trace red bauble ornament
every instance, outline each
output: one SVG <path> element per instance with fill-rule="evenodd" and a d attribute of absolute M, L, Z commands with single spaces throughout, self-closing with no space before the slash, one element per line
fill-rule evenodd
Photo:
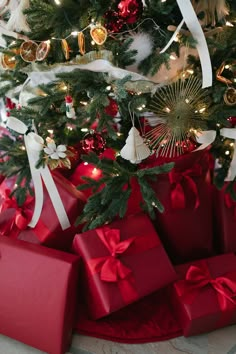
<path fill-rule="evenodd" d="M 114 100 L 111 98 L 109 98 L 109 104 L 105 109 L 106 114 L 111 115 L 109 116 L 115 117 L 117 115 L 118 111 L 118 105 L 115 100 Z"/>
<path fill-rule="evenodd" d="M 118 3 L 118 8 L 119 12 L 118 13 L 120 18 L 124 19 L 125 22 L 129 24 L 133 24 L 134 23 L 141 17 L 143 9 L 143 4 L 142 0 L 123 0 Z"/>
<path fill-rule="evenodd" d="M 112 33 L 116 33 L 120 31 L 122 28 L 124 24 L 124 20 L 118 16 L 120 15 L 115 11 L 109 10 L 104 14 L 105 20 L 106 18 L 106 22 L 104 25 L 107 30 Z"/>
<path fill-rule="evenodd" d="M 83 153 L 87 153 L 94 152 L 98 155 L 99 155 L 104 152 L 106 146 L 106 142 L 101 133 L 91 131 L 87 134 L 86 134 L 84 138 L 81 142 L 81 148 Z"/>
<path fill-rule="evenodd" d="M 226 119 L 230 122 L 230 123 L 232 127 L 235 127 L 236 125 L 236 117 L 232 116 Z"/>

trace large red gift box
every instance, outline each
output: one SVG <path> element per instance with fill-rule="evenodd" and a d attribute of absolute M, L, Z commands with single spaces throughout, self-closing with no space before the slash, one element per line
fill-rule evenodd
<path fill-rule="evenodd" d="M 73 248 L 75 252 L 81 255 L 84 263 L 84 280 L 86 292 L 85 296 L 91 316 L 95 319 L 105 316 L 165 286 L 176 279 L 176 274 L 162 245 L 148 217 L 144 213 L 139 215 L 116 221 L 104 227 L 76 235 L 73 244 Z"/>
<path fill-rule="evenodd" d="M 209 169 L 209 153 L 200 151 L 187 154 L 175 159 L 175 165 L 170 173 L 159 175 L 156 182 L 152 184 L 152 186 L 165 209 L 164 213 L 157 212 L 154 224 L 159 235 L 173 263 L 178 264 L 182 264 L 189 261 L 208 257 L 214 255 L 213 244 L 213 239 L 212 198 L 212 190 Z"/>
<path fill-rule="evenodd" d="M 79 258 L 78 256 L 22 241 L 15 240 L 5 237 L 0 237 L 0 275 L 1 282 L 0 301 L 0 333 L 51 354 L 63 354 L 67 351 L 70 344 L 76 314 L 75 307 L 77 301 L 78 263 Z"/>
<path fill-rule="evenodd" d="M 75 233 L 81 231 L 81 225 L 77 227 L 74 226 L 75 221 L 82 211 L 86 200 L 85 196 L 80 192 L 66 179 L 60 173 L 53 173 L 53 178 L 61 198 L 71 224 L 69 228 L 63 231 L 60 225 L 50 198 L 46 190 L 44 193 L 44 202 L 42 212 L 38 223 L 35 228 L 26 227 L 31 219 L 34 208 L 34 198 L 28 197 L 26 201 L 22 207 L 18 207 L 14 198 L 9 197 L 10 192 L 13 188 L 15 179 L 5 179 L 0 187 L 0 207 L 1 211 L 0 218 L 0 234 L 3 235 L 37 244 L 42 244 L 46 246 L 65 251 L 70 251 Z"/>
<path fill-rule="evenodd" d="M 236 259 L 235 255 L 231 253 L 210 258 L 183 265 L 180 265 L 175 268 L 180 280 L 176 281 L 172 287 L 171 292 L 171 298 L 174 312 L 183 330 L 184 336 L 189 336 L 211 331 L 231 324 L 236 323 Z"/>
<path fill-rule="evenodd" d="M 213 193 L 213 199 L 214 213 L 213 211 L 214 219 L 214 225 L 217 244 L 217 248 L 220 253 L 236 252 L 236 202 L 231 199 L 229 193 L 226 193 L 225 189 L 227 185 L 220 191 L 214 188 Z"/>

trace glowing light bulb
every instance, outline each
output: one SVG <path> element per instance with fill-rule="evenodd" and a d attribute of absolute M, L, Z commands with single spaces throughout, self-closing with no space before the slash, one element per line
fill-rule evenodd
<path fill-rule="evenodd" d="M 55 4 L 59 6 L 61 5 L 61 1 L 59 0 L 54 0 Z"/>

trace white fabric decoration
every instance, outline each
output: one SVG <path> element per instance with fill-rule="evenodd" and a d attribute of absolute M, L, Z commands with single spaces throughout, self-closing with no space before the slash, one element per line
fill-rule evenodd
<path fill-rule="evenodd" d="M 67 150 L 65 145 L 60 145 L 56 146 L 55 142 L 49 142 L 51 143 L 47 143 L 47 147 L 44 148 L 44 152 L 48 155 L 49 155 L 51 159 L 54 159 L 59 160 L 61 158 L 65 158 L 66 156 L 66 155 L 65 151 Z"/>
<path fill-rule="evenodd" d="M 108 73 L 111 78 L 117 79 L 121 79 L 129 75 L 132 81 L 139 80 L 144 80 L 149 81 L 147 78 L 139 74 L 113 66 L 109 61 L 103 59 L 99 59 L 87 64 L 75 64 L 71 63 L 67 64 L 59 64 L 51 66 L 46 66 L 36 63 L 32 64 L 29 72 L 26 72 L 31 81 L 30 83 L 31 87 L 35 87 L 41 84 L 46 84 L 52 81 L 56 80 L 56 74 L 61 73 L 67 73 L 72 71 L 76 69 L 87 70 L 95 72 L 104 72 Z"/>
<path fill-rule="evenodd" d="M 9 30 L 20 32 L 28 32 L 31 30 L 30 29 L 27 23 L 26 17 L 23 12 L 23 11 L 29 7 L 29 0 L 19 0 L 21 1 L 15 0 L 11 0 L 9 5 L 8 7 L 10 11 L 11 14 L 9 19 L 7 23 L 7 27 L 5 27 Z"/>
<path fill-rule="evenodd" d="M 132 163 L 139 163 L 150 155 L 150 150 L 146 144 L 145 144 L 143 139 L 140 135 L 139 131 L 133 126 L 130 130 L 127 138 L 125 146 L 121 149 L 120 153 L 121 157 L 125 159 L 130 161 Z"/>
<path fill-rule="evenodd" d="M 40 152 L 43 148 L 44 140 L 40 136 L 33 132 L 28 132 L 28 129 L 26 125 L 15 117 L 9 117 L 7 122 L 7 126 L 20 134 L 24 135 L 24 139 L 29 162 L 35 193 L 35 207 L 33 215 L 31 220 L 28 226 L 35 227 L 40 217 L 42 211 L 43 205 L 43 188 L 42 179 L 50 197 L 59 221 L 62 228 L 64 230 L 70 227 L 70 223 L 60 196 L 57 189 L 50 172 L 47 166 L 38 168 L 38 170 L 35 166 L 38 161 Z"/>
<path fill-rule="evenodd" d="M 220 131 L 220 135 L 226 138 L 233 139 L 234 139 L 234 152 L 229 171 L 228 175 L 225 180 L 228 181 L 233 181 L 236 176 L 236 128 L 222 128 Z M 204 149 L 213 143 L 216 137 L 216 131 L 212 130 L 208 130 L 210 131 L 204 131 L 198 135 L 196 139 L 198 143 L 202 144 L 200 147 L 193 151 L 198 151 Z"/>
<path fill-rule="evenodd" d="M 147 33 L 142 32 L 138 32 L 138 33 L 131 34 L 131 38 L 134 39 L 129 48 L 129 50 L 135 50 L 138 52 L 137 53 L 134 58 L 135 58 L 135 63 L 127 67 L 127 69 L 132 70 L 134 70 L 139 64 L 142 61 L 146 58 L 152 53 L 153 45 L 152 39 L 150 35 Z"/>
<path fill-rule="evenodd" d="M 183 16 L 183 19 L 173 35 L 169 42 L 166 46 L 161 52 L 162 53 L 166 51 L 170 46 L 178 34 L 181 28 L 185 22 L 191 33 L 197 42 L 196 46 L 198 51 L 202 69 L 202 80 L 203 82 L 202 87 L 204 88 L 212 86 L 212 68 L 210 56 L 205 36 L 198 19 L 190 0 L 176 0 Z"/>

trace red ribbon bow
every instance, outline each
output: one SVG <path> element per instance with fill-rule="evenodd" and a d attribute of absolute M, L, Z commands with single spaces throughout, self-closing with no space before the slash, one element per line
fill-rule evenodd
<path fill-rule="evenodd" d="M 133 237 L 124 241 L 120 242 L 120 231 L 117 229 L 110 229 L 109 227 L 105 227 L 96 230 L 97 234 L 109 251 L 110 255 L 89 260 L 89 266 L 93 273 L 96 272 L 100 273 L 101 280 L 109 282 L 116 282 L 122 279 L 126 278 L 133 272 L 126 266 L 118 259 L 119 255 L 123 254 L 135 240 L 137 237 Z"/>
<path fill-rule="evenodd" d="M 201 176 L 202 172 L 202 168 L 199 164 L 195 164 L 193 168 L 192 169 L 188 169 L 180 172 L 175 169 L 172 169 L 169 174 L 169 178 L 171 185 L 172 189 L 171 190 L 171 200 L 173 208 L 178 209 L 184 209 L 186 206 L 186 199 L 184 189 L 182 185 L 187 184 L 188 188 L 192 191 L 195 197 L 195 209 L 199 207 L 200 203 L 196 184 L 192 177 L 196 177 Z"/>
<path fill-rule="evenodd" d="M 210 285 L 217 293 L 218 301 L 221 308 L 223 310 L 227 308 L 229 301 L 236 306 L 236 272 L 228 273 L 220 277 L 212 278 L 207 265 L 206 261 L 202 261 L 197 265 L 191 265 L 188 270 L 186 274 L 185 280 L 181 280 L 176 283 L 176 287 L 179 294 L 184 302 L 190 304 L 194 301 L 203 288 Z"/>
<path fill-rule="evenodd" d="M 0 213 L 1 213 L 5 210 L 11 208 L 16 208 L 18 207 L 15 198 L 11 197 L 10 198 L 11 190 L 9 189 L 3 189 L 5 190 L 0 190 L 1 203 L 0 204 Z"/>

